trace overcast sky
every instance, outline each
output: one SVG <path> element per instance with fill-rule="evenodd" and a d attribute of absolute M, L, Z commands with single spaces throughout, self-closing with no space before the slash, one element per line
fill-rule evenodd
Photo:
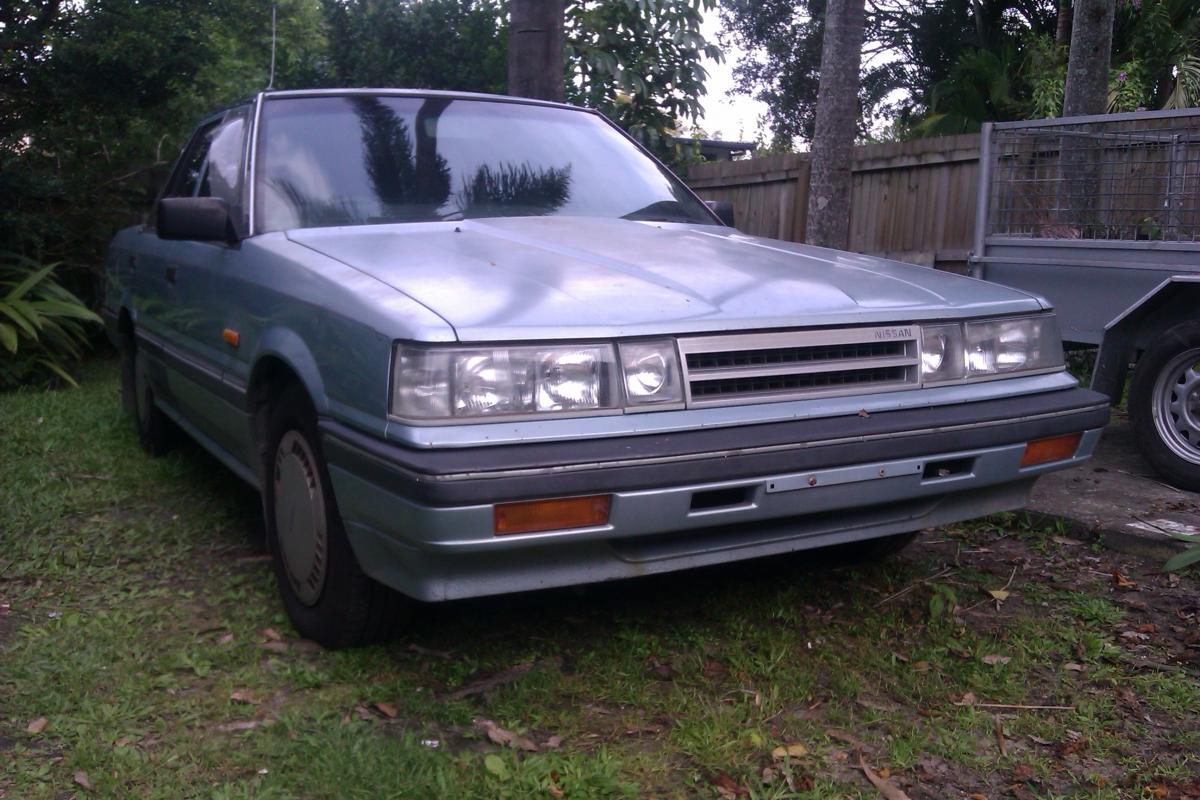
<path fill-rule="evenodd" d="M 759 118 L 765 113 L 766 105 L 743 95 L 728 95 L 734 84 L 732 73 L 740 51 L 730 48 L 725 51 L 725 61 L 719 64 L 706 58 L 703 65 L 708 72 L 707 93 L 701 100 L 705 112 L 698 123 L 711 137 L 730 140 L 753 141 L 759 138 L 760 128 Z M 706 11 L 702 32 L 708 41 L 716 43 L 720 27 L 719 10 Z"/>

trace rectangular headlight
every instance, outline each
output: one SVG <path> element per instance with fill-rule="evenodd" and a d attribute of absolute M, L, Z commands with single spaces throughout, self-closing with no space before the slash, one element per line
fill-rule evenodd
<path fill-rule="evenodd" d="M 681 403 L 683 399 L 682 383 L 675 343 L 671 338 L 653 341 L 623 342 L 619 344 L 620 359 L 626 400 L 630 407 L 655 407 L 673 403 Z"/>
<path fill-rule="evenodd" d="M 921 364 L 922 380 L 927 383 L 960 380 L 965 376 L 963 333 L 962 326 L 959 322 L 950 324 L 928 325 L 922 327 L 921 352 Z"/>
<path fill-rule="evenodd" d="M 972 377 L 1047 369 L 1063 365 L 1063 352 L 1056 317 L 1048 315 L 978 321 L 968 321 L 965 326 L 966 376 Z"/>
<path fill-rule="evenodd" d="M 612 344 L 467 348 L 422 347 L 400 343 L 397 347 L 393 375 L 392 414 L 415 419 L 494 416 L 593 410 L 618 407 L 618 396 L 615 383 L 616 361 Z"/>

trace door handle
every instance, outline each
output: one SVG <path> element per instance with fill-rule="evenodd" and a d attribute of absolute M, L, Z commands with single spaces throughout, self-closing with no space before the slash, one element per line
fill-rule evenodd
<path fill-rule="evenodd" d="M 166 281 L 170 284 L 175 284 L 177 279 L 177 267 L 174 265 L 168 265 L 165 269 L 165 275 Z"/>

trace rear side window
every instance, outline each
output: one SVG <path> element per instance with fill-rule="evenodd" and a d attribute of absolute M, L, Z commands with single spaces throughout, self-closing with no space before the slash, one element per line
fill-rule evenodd
<path fill-rule="evenodd" d="M 169 182 L 164 197 L 218 197 L 223 199 L 235 210 L 241 210 L 242 169 L 248 114 L 245 107 L 229 111 L 222 119 L 203 125 L 194 135 Z"/>

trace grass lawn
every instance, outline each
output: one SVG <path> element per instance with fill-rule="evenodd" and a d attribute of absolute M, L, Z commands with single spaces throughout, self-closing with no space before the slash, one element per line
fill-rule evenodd
<path fill-rule="evenodd" d="M 925 533 L 918 544 L 885 565 L 854 566 L 811 555 L 604 586 L 426 607 L 405 639 L 383 646 L 331 653 L 296 638 L 281 610 L 264 553 L 258 497 L 194 445 L 154 461 L 137 450 L 131 422 L 119 414 L 116 362 L 89 364 L 80 390 L 0 394 L 0 798 L 122 797 L 307 798 L 543 797 L 882 798 L 858 766 L 861 758 L 887 786 L 915 798 L 1200 797 L 1200 593 L 1194 578 L 1162 575 L 1155 564 L 1109 553 L 1006 518 Z"/>

